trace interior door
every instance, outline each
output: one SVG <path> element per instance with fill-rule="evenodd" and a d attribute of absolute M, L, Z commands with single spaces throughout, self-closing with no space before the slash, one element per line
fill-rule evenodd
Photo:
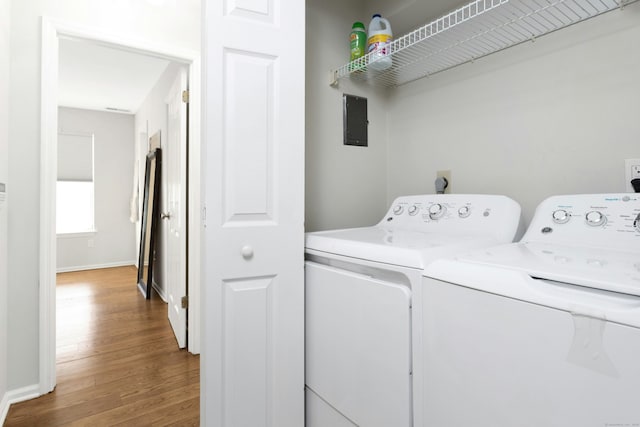
<path fill-rule="evenodd" d="M 186 205 L 187 186 L 186 171 L 187 135 L 187 123 L 188 105 L 183 98 L 183 92 L 187 90 L 187 72 L 183 67 L 178 73 L 167 98 L 167 141 L 164 159 L 167 174 L 166 187 L 165 208 L 162 215 L 165 223 L 165 274 L 166 294 L 168 302 L 168 316 L 179 347 L 184 349 L 187 339 L 187 316 L 186 309 L 182 307 L 182 297 L 187 296 L 186 263 Z"/>
<path fill-rule="evenodd" d="M 305 2 L 297 0 L 205 0 L 205 93 L 204 139 L 207 143 L 204 168 L 206 176 L 205 281 L 202 291 L 203 343 L 201 358 L 201 424 L 209 426 L 304 426 L 304 126 Z"/>

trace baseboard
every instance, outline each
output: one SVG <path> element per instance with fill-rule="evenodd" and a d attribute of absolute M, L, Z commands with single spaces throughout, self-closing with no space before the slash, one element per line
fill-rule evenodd
<path fill-rule="evenodd" d="M 168 301 L 166 297 L 165 290 L 158 285 L 155 281 L 156 280 L 152 280 L 152 286 L 153 288 L 164 302 L 167 303 Z"/>
<path fill-rule="evenodd" d="M 5 393 L 0 401 L 0 425 L 4 425 L 9 408 L 8 395 L 9 394 Z"/>
<path fill-rule="evenodd" d="M 7 391 L 0 402 L 0 425 L 4 425 L 5 420 L 11 404 L 12 404 L 39 397 L 40 395 L 40 387 L 38 383 L 30 386 L 23 387 L 19 389 Z"/>
<path fill-rule="evenodd" d="M 66 267 L 60 267 L 56 269 L 56 273 L 60 273 L 78 271 L 108 268 L 127 266 L 134 266 L 136 262 L 132 260 L 130 261 L 124 261 L 108 263 L 100 264 Z"/>

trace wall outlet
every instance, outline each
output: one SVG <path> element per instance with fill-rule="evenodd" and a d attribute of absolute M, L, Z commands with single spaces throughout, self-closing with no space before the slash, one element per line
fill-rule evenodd
<path fill-rule="evenodd" d="M 625 159 L 625 192 L 635 192 L 630 182 L 634 179 L 640 179 L 640 159 Z"/>
<path fill-rule="evenodd" d="M 451 170 L 438 170 L 436 173 L 436 180 L 438 177 L 442 177 L 446 179 L 448 183 L 447 187 L 445 189 L 445 194 L 448 194 L 452 192 L 451 190 L 452 186 L 451 174 Z"/>
<path fill-rule="evenodd" d="M 89 239 L 87 240 L 88 248 L 93 248 L 94 246 L 94 241 L 93 239 Z"/>

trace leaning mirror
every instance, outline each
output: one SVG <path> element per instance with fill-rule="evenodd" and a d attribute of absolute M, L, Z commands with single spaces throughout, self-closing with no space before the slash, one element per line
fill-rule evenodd
<path fill-rule="evenodd" d="M 138 265 L 138 288 L 145 297 L 150 300 L 152 290 L 155 246 L 157 231 L 157 218 L 159 214 L 159 205 L 161 148 L 156 148 L 147 154 L 145 171 L 144 192 L 142 209 L 140 247 Z"/>

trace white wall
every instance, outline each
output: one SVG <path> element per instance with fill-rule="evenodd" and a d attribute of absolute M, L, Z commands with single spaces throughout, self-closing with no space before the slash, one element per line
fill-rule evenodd
<path fill-rule="evenodd" d="M 345 79 L 338 88 L 329 87 L 329 70 L 347 62 L 349 58 L 349 34 L 354 21 L 369 22 L 361 2 L 336 0 L 307 0 L 306 34 L 306 183 L 305 230 L 309 231 L 367 225 L 377 223 L 386 210 L 387 165 L 386 98 L 383 91 L 373 90 L 364 84 L 354 84 Z M 368 97 L 368 147 L 343 146 L 342 93 Z"/>
<path fill-rule="evenodd" d="M 12 184 L 11 209 L 9 213 L 9 275 L 8 299 L 13 301 L 9 308 L 8 359 L 9 366 L 8 389 L 16 389 L 38 383 L 38 326 L 39 310 L 38 289 L 39 219 L 40 109 L 40 59 L 41 15 L 47 16 L 78 25 L 156 45 L 163 44 L 179 49 L 200 51 L 200 0 L 167 0 L 162 7 L 142 1 L 62 0 L 23 0 L 12 2 L 11 13 L 11 98 L 19 101 L 10 105 L 9 155 L 13 160 L 9 166 L 9 179 Z"/>
<path fill-rule="evenodd" d="M 10 4 L 9 0 L 0 0 L 0 183 L 7 184 L 8 174 L 8 155 L 9 97 L 9 69 L 10 59 L 9 50 Z M 6 407 L 7 377 L 8 373 L 7 364 L 7 319 L 7 271 L 8 267 L 7 242 L 7 199 L 4 203 L 0 202 L 0 426 L 4 421 Z"/>
<path fill-rule="evenodd" d="M 150 137 L 160 130 L 161 136 L 161 149 L 166 148 L 167 128 L 167 109 L 166 98 L 176 77 L 181 65 L 176 63 L 170 63 L 135 115 L 135 128 L 138 135 L 148 133 Z M 166 264 L 165 253 L 165 238 L 167 221 L 159 220 L 158 225 L 156 260 L 154 266 L 153 281 L 160 294 L 165 298 L 164 268 Z M 140 207 L 142 202 L 145 168 L 145 157 L 148 150 L 148 138 L 143 144 L 139 141 L 136 148 L 136 155 L 139 163 Z M 160 211 L 166 211 L 165 206 L 167 183 L 166 162 L 162 161 Z M 139 252 L 140 228 L 139 220 L 136 229 L 136 243 Z M 166 156 L 166 150 L 161 154 Z"/>
<path fill-rule="evenodd" d="M 348 57 L 347 38 L 353 20 L 368 21 L 361 2 L 345 2 L 309 0 L 307 4 L 307 90 L 306 231 L 368 224 L 379 220 L 392 200 L 399 195 L 435 193 L 434 182 L 437 170 L 452 170 L 452 190 L 457 193 L 499 193 L 508 195 L 522 204 L 526 220 L 530 219 L 537 204 L 551 194 L 623 191 L 623 159 L 640 157 L 640 48 L 640 2 L 629 6 L 479 60 L 389 91 L 387 98 L 367 86 L 358 86 L 344 78 L 337 90 L 328 86 L 328 70 L 345 63 Z M 342 123 L 340 97 L 343 92 L 369 97 L 370 149 L 342 147 Z"/>
<path fill-rule="evenodd" d="M 452 170 L 452 190 L 457 193 L 499 193 L 508 195 L 522 204 L 526 220 L 531 218 L 536 205 L 547 196 L 555 194 L 611 192 L 624 192 L 623 173 L 624 159 L 640 157 L 640 28 L 640 3 L 593 19 L 466 65 L 399 88 L 389 104 L 389 143 L 388 147 L 389 187 L 388 201 L 401 194 L 432 193 L 437 170 L 448 169 Z"/>
<path fill-rule="evenodd" d="M 66 271 L 122 265 L 133 265 L 135 261 L 135 225 L 129 221 L 129 204 L 132 188 L 135 140 L 133 115 L 60 107 L 58 111 L 58 128 L 61 133 L 94 133 L 94 175 L 95 219 L 96 233 L 90 235 L 72 236 L 57 236 L 57 271 Z M 91 239 L 93 247 L 89 244 Z"/>

